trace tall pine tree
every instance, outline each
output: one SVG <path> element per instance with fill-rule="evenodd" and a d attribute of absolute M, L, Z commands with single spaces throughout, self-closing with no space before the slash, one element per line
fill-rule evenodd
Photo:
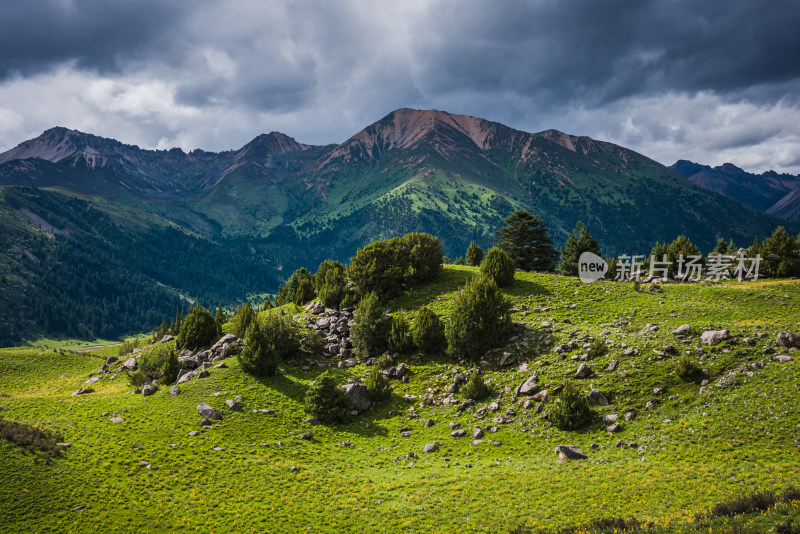
<path fill-rule="evenodd" d="M 498 229 L 495 233 L 498 247 L 507 253 L 514 262 L 517 268 L 526 271 L 554 271 L 559 254 L 553 245 L 553 240 L 547 235 L 548 229 L 540 218 L 523 210 L 518 210 L 513 214 L 504 220 L 508 226 Z"/>
<path fill-rule="evenodd" d="M 578 221 L 574 230 L 568 237 L 561 255 L 562 260 L 557 271 L 561 274 L 572 276 L 577 276 L 579 272 L 578 262 L 581 254 L 585 252 L 592 252 L 600 257 L 599 245 L 597 240 L 593 238 L 588 229 L 581 221 Z"/>

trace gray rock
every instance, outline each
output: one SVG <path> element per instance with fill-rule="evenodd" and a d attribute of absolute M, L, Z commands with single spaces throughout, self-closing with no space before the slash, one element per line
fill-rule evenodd
<path fill-rule="evenodd" d="M 205 403 L 200 403 L 202 404 L 197 405 L 197 410 L 199 414 L 206 418 L 210 420 L 221 420 L 222 416 L 214 409 Z"/>
<path fill-rule="evenodd" d="M 795 360 L 793 357 L 788 355 L 777 355 L 772 357 L 772 360 L 784 363 L 790 362 Z"/>
<path fill-rule="evenodd" d="M 178 377 L 176 381 L 176 385 L 184 383 L 188 381 L 195 376 L 196 372 L 194 371 L 189 371 L 182 368 L 179 372 Z"/>
<path fill-rule="evenodd" d="M 455 438 L 460 438 L 465 436 L 467 432 L 463 429 L 458 429 L 451 432 L 451 436 Z"/>
<path fill-rule="evenodd" d="M 589 457 L 583 453 L 583 451 L 574 445 L 559 445 L 555 447 L 554 452 L 558 455 L 559 459 L 564 460 L 575 460 L 586 459 Z"/>
<path fill-rule="evenodd" d="M 78 511 L 83 510 L 87 508 L 87 505 L 83 504 L 85 505 L 80 505 L 73 507 L 72 511 Z"/>
<path fill-rule="evenodd" d="M 95 376 L 89 379 L 84 382 L 84 385 L 90 385 L 100 381 L 101 379 L 102 381 L 102 376 Z"/>
<path fill-rule="evenodd" d="M 617 421 L 619 415 L 615 414 L 609 414 L 604 416 L 603 417 L 603 423 L 607 425 L 609 425 Z"/>
<path fill-rule="evenodd" d="M 174 340 L 174 338 L 172 335 L 166 334 L 168 335 L 165 335 L 161 338 L 160 343 L 166 343 Z"/>
<path fill-rule="evenodd" d="M 120 417 L 114 417 L 109 420 L 109 421 L 113 423 L 120 423 L 124 421 L 124 419 Z"/>
<path fill-rule="evenodd" d="M 611 359 L 604 369 L 606 371 L 614 371 L 616 368 L 618 364 L 618 360 L 614 359 Z"/>
<path fill-rule="evenodd" d="M 132 370 L 136 368 L 138 364 L 137 360 L 135 358 L 131 357 L 123 363 L 122 367 Z"/>
<path fill-rule="evenodd" d="M 622 427 L 621 427 L 620 423 L 614 422 L 616 423 L 614 423 L 607 427 L 607 431 L 611 433 L 616 433 L 620 431 Z"/>
<path fill-rule="evenodd" d="M 207 370 L 202 370 L 196 375 L 198 379 L 203 378 L 205 378 L 211 375 L 210 374 Z"/>
<path fill-rule="evenodd" d="M 347 384 L 342 386 L 345 392 L 350 398 L 353 408 L 358 411 L 367 411 L 372 407 L 372 403 L 368 397 L 366 385 L 358 383 L 354 384 Z"/>
<path fill-rule="evenodd" d="M 148 396 L 152 395 L 158 391 L 158 388 L 149 384 L 145 384 L 142 389 L 142 396 Z"/>
<path fill-rule="evenodd" d="M 479 427 L 474 427 L 472 433 L 472 435 L 474 439 L 478 439 L 482 438 L 484 434 L 483 430 Z"/>
<path fill-rule="evenodd" d="M 460 423 L 453 421 L 449 423 L 449 429 L 452 430 L 459 428 L 460 424 Z"/>
<path fill-rule="evenodd" d="M 625 421 L 631 421 L 635 419 L 636 417 L 636 411 L 634 410 L 630 410 L 625 412 L 624 417 Z"/>
<path fill-rule="evenodd" d="M 518 386 L 515 390 L 515 395 L 519 396 L 526 395 L 532 395 L 538 391 L 538 387 L 537 380 L 538 378 L 536 373 L 535 373 L 527 379 Z"/>
<path fill-rule="evenodd" d="M 291 466 L 289 470 L 291 474 L 292 473 L 296 473 L 300 471 L 299 470 L 296 466 Z"/>
<path fill-rule="evenodd" d="M 682 325 L 681 325 L 672 332 L 673 335 L 682 335 L 686 334 L 691 330 L 691 326 L 688 324 L 684 324 Z"/>
<path fill-rule="evenodd" d="M 577 378 L 585 378 L 591 375 L 591 369 L 589 368 L 587 364 L 583 363 L 582 364 L 581 363 L 576 371 L 575 376 Z"/>
<path fill-rule="evenodd" d="M 432 420 L 432 419 L 428 419 L 424 422 L 423 427 L 425 428 L 429 428 L 435 425 L 435 421 Z"/>
<path fill-rule="evenodd" d="M 504 352 L 500 360 L 499 365 L 502 367 L 506 367 L 514 364 L 515 360 L 514 356 L 507 352 Z"/>
<path fill-rule="evenodd" d="M 776 344 L 783 347 L 795 347 L 800 348 L 800 335 L 792 332 L 784 331 L 777 333 Z"/>
<path fill-rule="evenodd" d="M 240 404 L 236 401 L 231 399 L 227 399 L 229 400 L 226 400 L 226 404 L 231 411 L 236 411 L 240 410 Z"/>
<path fill-rule="evenodd" d="M 548 401 L 549 397 L 549 393 L 546 389 L 537 393 L 531 397 L 532 400 L 536 402 L 544 402 Z"/>
<path fill-rule="evenodd" d="M 729 338 L 730 334 L 729 330 L 725 329 L 723 330 L 711 330 L 705 331 L 701 334 L 700 339 L 700 344 L 711 346 L 716 345 Z"/>
<path fill-rule="evenodd" d="M 91 388 L 80 388 L 71 394 L 73 396 L 85 394 L 86 394 L 94 392 L 95 391 Z"/>
<path fill-rule="evenodd" d="M 172 385 L 170 389 L 170 395 L 173 397 L 179 396 L 180 390 L 179 386 L 175 385 Z"/>
<path fill-rule="evenodd" d="M 200 435 L 200 432 L 198 431 L 191 431 L 187 434 L 191 437 L 194 437 Z"/>
<path fill-rule="evenodd" d="M 588 398 L 593 404 L 603 406 L 610 404 L 607 398 L 602 391 L 596 389 L 592 389 L 588 395 Z"/>
<path fill-rule="evenodd" d="M 432 453 L 438 451 L 438 444 L 434 443 L 428 443 L 430 444 L 426 444 L 423 448 L 423 452 L 428 453 Z"/>
<path fill-rule="evenodd" d="M 319 424 L 318 419 L 314 417 L 309 417 L 304 420 L 305 423 L 314 426 Z"/>

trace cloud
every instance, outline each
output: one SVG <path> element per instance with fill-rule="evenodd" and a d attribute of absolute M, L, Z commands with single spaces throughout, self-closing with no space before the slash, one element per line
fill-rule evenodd
<path fill-rule="evenodd" d="M 715 164 L 721 157 L 754 170 L 800 170 L 790 144 L 796 140 L 800 100 L 800 7 L 790 1 L 760 2 L 613 0 L 601 3 L 575 0 L 499 1 L 411 0 L 395 4 L 357 0 L 337 2 L 293 2 L 281 0 L 181 1 L 9 0 L 0 5 L 0 151 L 58 124 L 150 147 L 221 150 L 239 147 L 260 133 L 278 129 L 306 143 L 338 143 L 394 109 L 405 106 L 440 109 L 479 116 L 528 131 L 552 128 L 617 142 L 668 164 L 682 157 Z"/>

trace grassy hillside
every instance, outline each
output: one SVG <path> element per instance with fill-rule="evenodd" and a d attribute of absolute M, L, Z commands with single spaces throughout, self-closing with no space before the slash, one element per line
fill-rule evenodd
<path fill-rule="evenodd" d="M 411 370 L 407 384 L 395 380 L 393 398 L 349 424 L 332 427 L 306 425 L 302 404 L 307 387 L 329 366 L 341 382 L 365 375 L 365 365 L 336 370 L 336 361 L 297 361 L 276 378 L 256 379 L 242 372 L 235 358 L 226 359 L 227 368 L 210 370 L 209 377 L 186 382 L 176 398 L 164 386 L 152 397 L 135 396 L 122 375 L 93 384 L 94 394 L 70 396 L 117 348 L 82 354 L 32 349 L 0 349 L 0 416 L 57 432 L 70 446 L 48 463 L 0 439 L 0 522 L 6 532 L 70 531 L 331 532 L 505 532 L 519 524 L 551 530 L 605 517 L 631 517 L 657 523 L 656 532 L 764 532 L 789 519 L 800 520 L 799 502 L 778 505 L 767 512 L 693 523 L 695 513 L 706 512 L 717 502 L 762 489 L 783 490 L 800 480 L 799 352 L 774 346 L 777 331 L 800 329 L 800 284 L 793 281 L 663 286 L 663 292 L 634 291 L 632 285 L 601 281 L 587 286 L 567 277 L 519 273 L 507 293 L 518 309 L 513 318 L 523 325 L 506 347 L 487 357 L 486 377 L 492 382 L 493 396 L 469 409 L 442 403 L 457 371 L 469 371 L 471 363 L 413 354 L 402 359 Z M 595 376 L 578 381 L 585 393 L 593 386 L 605 392 L 611 404 L 597 408 L 598 415 L 619 414 L 623 431 L 611 435 L 601 421 L 584 431 L 565 432 L 548 425 L 534 404 L 525 409 L 511 391 L 537 370 L 540 385 L 550 389 L 575 375 L 582 349 L 556 353 L 554 347 L 574 341 L 578 346 L 592 338 L 609 340 L 610 353 L 588 362 Z M 475 269 L 448 265 L 437 282 L 394 300 L 392 310 L 412 316 L 424 302 L 446 317 L 453 296 Z M 675 374 L 678 354 L 657 355 L 669 343 L 708 370 L 706 386 L 684 382 Z M 710 327 L 730 328 L 732 340 L 712 348 L 699 345 L 699 333 Z M 559 444 L 575 444 L 590 456 L 587 461 L 558 461 L 552 449 Z M 223 421 L 202 430 L 196 407 L 202 401 L 223 412 Z M 670 332 L 683 323 L 693 328 L 685 344 Z M 229 411 L 224 401 L 242 395 L 243 411 Z M 513 366 L 500 368 L 497 362 L 504 351 L 517 359 Z M 451 438 L 450 422 L 458 422 L 469 437 Z M 482 443 L 469 445 L 475 425 L 486 431 Z M 423 454 L 423 445 L 439 441 L 439 451 Z M 778 362 L 772 356 L 793 355 L 796 361 Z M 631 422 L 621 418 L 629 409 L 638 414 Z M 613 358 L 619 362 L 614 371 L 603 370 Z M 409 438 L 400 436 L 401 426 L 413 430 Z M 499 405 L 497 413 L 485 409 L 492 400 Z M 422 423 L 430 417 L 437 424 L 426 429 Z M 311 441 L 300 437 L 307 429 L 314 433 Z M 618 439 L 632 445 L 616 448 Z M 506 423 L 491 422 L 502 414 Z"/>

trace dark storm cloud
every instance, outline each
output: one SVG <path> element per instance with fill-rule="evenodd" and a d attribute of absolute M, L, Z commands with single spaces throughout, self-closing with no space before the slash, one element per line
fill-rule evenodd
<path fill-rule="evenodd" d="M 425 65 L 425 79 L 430 91 L 446 91 L 456 88 L 483 91 L 502 87 L 523 94 L 533 94 L 544 102 L 559 103 L 579 98 L 583 102 L 603 103 L 628 96 L 673 91 L 709 90 L 719 94 L 734 94 L 756 86 L 795 81 L 800 75 L 800 9 L 795 1 L 766 2 L 626 1 L 583 2 L 571 1 L 521 2 L 508 0 L 486 4 L 447 3 L 433 9 L 431 18 L 443 23 L 427 27 L 424 38 L 417 42 L 417 55 Z"/>
<path fill-rule="evenodd" d="M 79 67 L 103 71 L 119 68 L 119 61 L 155 52 L 153 44 L 164 37 L 190 3 L 161 0 L 4 0 L 0 5 L 0 80 L 16 74 L 29 75 L 47 70 L 61 63 L 75 61 Z"/>

